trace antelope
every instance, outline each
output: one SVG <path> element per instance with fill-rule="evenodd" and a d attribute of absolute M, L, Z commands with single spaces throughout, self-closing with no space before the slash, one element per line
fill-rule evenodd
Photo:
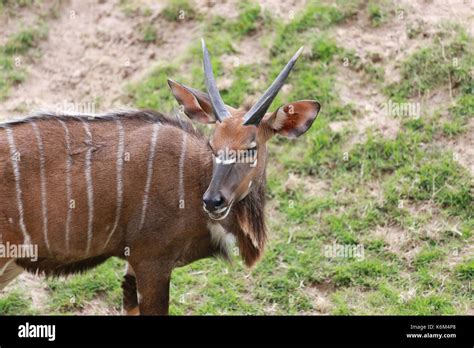
<path fill-rule="evenodd" d="M 170 278 L 173 269 L 203 258 L 220 256 L 229 261 L 235 242 L 246 267 L 251 267 L 260 259 L 267 239 L 264 211 L 267 156 L 267 141 L 276 134 L 292 138 L 300 136 L 311 127 L 320 109 L 320 103 L 310 100 L 297 101 L 281 106 L 274 112 L 267 111 L 304 48 L 297 51 L 263 95 L 251 108 L 235 108 L 225 105 L 216 86 L 208 50 L 202 39 L 203 63 L 207 94 L 169 79 L 168 83 L 174 96 L 189 119 L 206 124 L 216 124 L 212 135 L 208 138 L 194 128 L 191 122 L 152 111 L 122 111 L 104 115 L 67 115 L 59 113 L 44 113 L 0 124 L 0 198 L 0 243 L 21 246 L 36 246 L 37 257 L 5 256 L 0 257 L 0 290 L 25 270 L 51 276 L 67 275 L 88 270 L 113 256 L 126 260 L 127 266 L 123 282 L 123 307 L 127 314 L 168 315 Z"/>

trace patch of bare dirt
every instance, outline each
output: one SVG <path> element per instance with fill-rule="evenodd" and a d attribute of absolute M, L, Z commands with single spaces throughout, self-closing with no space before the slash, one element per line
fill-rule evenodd
<path fill-rule="evenodd" d="M 464 26 L 473 33 L 474 5 L 471 1 L 459 0 L 448 1 L 434 0 L 414 1 L 402 0 L 390 5 L 387 10 L 390 15 L 379 27 L 374 28 L 371 24 L 367 13 L 360 12 L 356 19 L 340 26 L 335 29 L 335 38 L 339 45 L 354 51 L 361 58 L 362 62 L 373 63 L 373 57 L 377 57 L 377 64 L 383 68 L 386 83 L 394 82 L 399 80 L 399 64 L 407 57 L 417 49 L 430 43 L 432 35 L 438 30 L 438 26 L 446 22 L 456 22 Z M 370 129 L 389 139 L 395 138 L 400 128 L 400 119 L 392 117 L 385 112 L 384 107 L 386 100 L 377 87 L 370 83 L 364 81 L 364 77 L 348 68 L 341 67 L 336 81 L 336 85 L 343 103 L 352 103 L 363 116 L 352 121 L 337 121 L 330 124 L 330 128 L 334 131 L 341 131 L 346 128 L 355 129 L 355 134 L 347 143 L 347 148 L 351 148 L 353 144 L 365 141 L 367 132 Z M 442 140 L 442 143 L 453 149 L 457 160 L 472 173 L 474 173 L 473 127 L 472 120 L 469 124 L 467 133 L 453 140 Z M 452 96 L 447 86 L 431 93 L 425 100 L 414 99 L 412 103 L 422 103 L 423 113 L 430 113 L 441 106 L 446 105 L 452 101 Z M 414 28 L 420 32 L 411 38 L 409 32 Z"/>
<path fill-rule="evenodd" d="M 461 232 L 458 230 L 459 222 L 456 218 L 443 218 L 441 210 L 429 201 L 409 204 L 404 204 L 404 208 L 406 208 L 411 216 L 421 221 L 427 221 L 420 226 L 402 227 L 395 224 L 391 225 L 377 226 L 372 233 L 374 237 L 382 239 L 386 243 L 388 251 L 398 255 L 402 255 L 403 258 L 409 261 L 413 259 L 422 248 L 423 243 L 422 240 L 427 238 L 433 241 L 441 241 L 447 233 L 456 236 L 461 236 Z"/>
<path fill-rule="evenodd" d="M 166 22 L 159 14 L 167 2 L 145 2 L 153 9 L 152 22 L 157 31 L 157 44 L 144 44 L 141 29 L 144 19 L 138 15 L 127 16 L 120 7 L 120 1 L 69 0 L 60 6 L 53 20 L 49 21 L 49 37 L 38 47 L 44 54 L 26 67 L 29 75 L 26 81 L 12 90 L 10 98 L 0 105 L 0 117 L 6 117 L 39 107 L 53 108 L 64 103 L 73 103 L 79 108 L 91 105 L 104 110 L 121 105 L 124 84 L 140 80 L 155 63 L 170 61 L 179 56 L 190 44 L 198 39 L 200 33 L 198 24 L 192 21 L 184 21 L 177 23 Z M 335 38 L 341 46 L 354 50 L 364 60 L 376 55 L 384 68 L 386 81 L 395 81 L 399 78 L 397 65 L 414 50 L 427 43 L 436 25 L 445 20 L 459 21 L 465 23 L 472 19 L 472 2 L 460 0 L 450 1 L 418 1 L 399 0 L 404 16 L 394 18 L 378 28 L 371 27 L 366 16 L 362 16 L 335 29 Z M 336 82 L 343 103 L 353 103 L 362 116 L 352 121 L 338 121 L 330 124 L 332 131 L 341 131 L 347 127 L 355 128 L 355 135 L 350 144 L 364 141 L 368 129 L 372 129 L 386 138 L 394 138 L 401 127 L 398 120 L 383 113 L 384 98 L 376 86 L 364 80 L 360 74 L 342 66 Z M 411 232 L 396 226 L 379 226 L 373 233 L 387 243 L 389 250 L 411 260 L 420 249 Z M 260 32 L 246 38 L 238 45 L 236 54 L 222 57 L 225 71 L 231 71 L 239 64 L 261 63 L 266 61 L 268 50 L 262 49 Z M 47 297 L 47 289 L 43 280 L 25 273 L 9 286 L 20 287 L 30 292 L 34 308 L 44 308 Z M 305 6 L 306 1 L 286 0 L 260 0 L 261 6 L 284 21 L 288 21 Z M 472 119 L 466 136 L 445 143 L 458 153 L 460 162 L 472 169 L 474 162 L 474 133 Z M 232 19 L 238 16 L 238 4 L 234 1 L 198 0 L 196 4 L 201 13 L 221 16 Z M 315 197 L 327 191 L 329 186 L 327 182 L 290 176 L 284 188 L 291 190 L 302 186 L 309 197 Z M 22 26 L 29 26 L 36 22 L 39 13 L 25 7 L 14 20 L 2 21 L 2 40 Z M 328 313 L 331 306 L 329 297 L 332 290 L 324 285 L 304 287 L 313 300 L 314 308 L 320 313 Z M 120 314 L 104 304 L 100 296 L 83 309 L 82 314 Z M 407 34 L 407 26 L 417 24 L 419 20 L 424 33 L 411 40 Z M 438 226 L 435 220 L 425 227 L 427 235 L 433 238 L 447 226 Z M 270 200 L 268 210 L 270 221 L 280 221 L 276 200 Z M 276 307 L 270 307 L 265 310 L 270 314 L 278 312 Z M 379 196 L 379 188 L 374 188 L 373 194 Z M 413 213 L 419 213 L 421 208 L 414 208 Z M 224 79 L 218 83 L 230 83 Z"/>
<path fill-rule="evenodd" d="M 221 61 L 223 65 L 224 76 L 218 80 L 218 87 L 221 89 L 227 89 L 232 85 L 233 79 L 232 71 L 240 65 L 246 65 L 253 64 L 257 65 L 264 64 L 269 58 L 269 50 L 265 48 L 264 39 L 266 38 L 262 31 L 258 31 L 253 35 L 244 37 L 235 47 L 236 51 L 234 54 L 226 54 L 221 57 Z M 269 11 L 271 14 L 284 22 L 288 22 L 294 19 L 297 14 L 305 7 L 307 1 L 287 0 L 280 1 L 276 0 L 263 0 L 258 2 L 264 11 Z M 234 18 L 232 14 L 239 13 L 235 7 L 235 2 L 233 8 L 225 2 L 219 5 L 224 7 L 224 9 L 216 12 L 212 6 L 213 13 L 223 15 L 231 19 Z M 243 104 L 252 106 L 258 97 L 249 95 Z M 253 81 L 254 86 L 266 85 L 265 77 L 261 75 L 261 78 Z"/>
<path fill-rule="evenodd" d="M 285 22 L 288 22 L 294 19 L 295 15 L 303 9 L 307 3 L 307 0 L 259 0 L 259 3 L 263 9 L 264 9 L 275 15 Z"/>
<path fill-rule="evenodd" d="M 60 1 L 56 0 L 44 2 L 42 1 L 36 1 L 29 5 L 22 6 L 13 2 L 8 4 L 0 15 L 0 23 L 2 23 L 0 34 L 0 45 L 5 44 L 9 37 L 21 30 L 33 27 L 39 24 L 39 22 L 47 18 L 52 18 L 55 16 L 56 12 L 60 5 Z"/>
<path fill-rule="evenodd" d="M 387 139 L 395 139 L 400 127 L 400 120 L 391 117 L 384 108 L 386 99 L 375 84 L 369 81 L 362 72 L 355 72 L 351 66 L 356 63 L 348 60 L 348 66 L 341 66 L 336 77 L 336 89 L 339 93 L 341 100 L 344 104 L 352 104 L 361 116 L 349 121 L 336 121 L 330 124 L 330 128 L 334 131 L 338 131 L 348 128 L 356 132 L 345 146 L 350 149 L 354 144 L 364 142 L 369 129 Z M 349 50 L 353 50 L 361 59 L 363 64 L 372 64 L 373 57 L 377 56 L 377 62 L 385 67 L 393 60 L 393 51 L 396 51 L 400 34 L 405 33 L 405 23 L 392 21 L 383 28 L 372 28 L 367 15 L 358 15 L 356 19 L 340 26 L 335 29 L 335 38 L 339 45 Z M 390 35 L 394 36 L 392 40 Z"/>
<path fill-rule="evenodd" d="M 429 24 L 434 25 L 438 24 L 443 21 L 450 21 L 462 23 L 467 26 L 474 17 L 474 4 L 468 0 L 451 0 L 447 1 L 439 0 L 424 0 L 420 1 L 400 0 L 398 2 L 410 12 L 413 12 L 418 17 Z"/>
<path fill-rule="evenodd" d="M 310 314 L 329 314 L 332 307 L 332 303 L 330 299 L 330 296 L 334 289 L 333 285 L 330 283 L 321 283 L 319 284 L 314 284 L 310 286 L 305 287 L 302 289 L 311 299 L 313 307 L 316 312 Z"/>
<path fill-rule="evenodd" d="M 48 302 L 50 294 L 48 288 L 45 278 L 26 272 L 24 272 L 3 290 L 5 293 L 18 290 L 21 293 L 25 293 L 31 301 L 31 306 L 37 313 L 46 313 L 49 311 L 48 306 Z M 107 304 L 103 296 L 98 296 L 87 303 L 84 308 L 77 312 L 77 314 L 84 315 L 121 315 L 121 311 L 114 308 Z"/>
<path fill-rule="evenodd" d="M 337 41 L 347 48 L 355 51 L 357 55 L 363 59 L 368 59 L 369 55 L 377 54 L 383 63 L 386 81 L 395 81 L 399 79 L 398 70 L 398 63 L 418 48 L 427 44 L 430 40 L 433 33 L 437 31 L 437 26 L 448 21 L 462 23 L 467 29 L 472 30 L 472 25 L 469 25 L 474 17 L 473 12 L 474 8 L 472 2 L 463 0 L 444 1 L 440 0 L 427 0 L 417 1 L 401 0 L 394 3 L 390 3 L 389 8 L 385 9 L 388 13 L 386 19 L 382 25 L 374 28 L 371 24 L 368 14 L 357 16 L 357 19 L 337 28 L 335 32 Z M 420 34 L 413 38 L 409 38 L 408 31 L 413 28 L 419 30 Z"/>
<path fill-rule="evenodd" d="M 307 3 L 307 0 L 259 0 L 258 2 L 263 10 L 269 11 L 273 15 L 279 18 L 285 22 L 291 21 L 297 13 L 303 9 Z M 195 2 L 199 11 L 204 14 L 210 13 L 212 16 L 218 15 L 227 18 L 231 20 L 237 18 L 239 13 L 239 5 L 238 1 L 232 0 L 196 0 Z"/>
<path fill-rule="evenodd" d="M 392 79 L 391 73 L 393 73 L 395 62 L 399 60 L 401 56 L 405 56 L 406 53 L 404 45 L 408 40 L 406 32 L 406 20 L 389 18 L 388 22 L 381 26 L 376 28 L 372 27 L 367 14 L 363 15 L 359 13 L 355 20 L 350 22 L 335 29 L 335 37 L 337 42 L 348 50 L 353 50 L 363 61 L 370 61 L 369 55 L 377 55 L 378 59 L 385 67 L 385 79 Z"/>
<path fill-rule="evenodd" d="M 409 211 L 410 215 L 416 218 L 421 217 L 428 221 L 416 231 L 422 237 L 437 241 L 442 239 L 442 233 L 450 233 L 454 235 L 461 235 L 461 233 L 458 229 L 459 222 L 457 218 L 452 217 L 448 218 L 443 216 L 441 209 L 436 206 L 432 201 L 423 201 L 425 202 L 412 203 L 406 206 L 407 210 Z"/>
<path fill-rule="evenodd" d="M 23 293 L 27 293 L 32 302 L 30 306 L 40 313 L 48 312 L 47 311 L 48 292 L 46 282 L 42 279 L 30 273 L 24 272 L 10 284 L 5 288 L 5 291 L 11 291 L 18 290 Z"/>
<path fill-rule="evenodd" d="M 459 263 L 466 262 L 468 259 L 473 257 L 474 253 L 474 244 L 470 243 L 466 244 L 463 248 L 458 248 L 452 249 L 448 255 L 446 262 L 449 269 L 454 269 Z"/>
<path fill-rule="evenodd" d="M 300 188 L 310 197 L 317 197 L 324 196 L 327 192 L 329 188 L 329 183 L 323 180 L 319 179 L 309 176 L 302 177 L 297 174 L 293 173 L 289 173 L 287 179 L 283 185 L 285 191 L 289 192 L 298 190 Z"/>
<path fill-rule="evenodd" d="M 238 2 L 230 0 L 198 0 L 200 1 L 195 1 L 197 8 L 201 13 L 205 15 L 218 16 L 224 17 L 230 20 L 237 18 L 239 13 L 238 8 Z"/>
<path fill-rule="evenodd" d="M 263 63 L 268 60 L 268 50 L 262 49 L 262 45 L 261 41 L 263 37 L 261 32 L 257 32 L 254 35 L 243 38 L 235 47 L 236 52 L 232 54 L 225 54 L 221 56 L 221 60 L 224 74 L 217 82 L 219 89 L 226 89 L 230 88 L 234 80 L 234 70 L 240 66 L 253 64 L 258 65 Z M 265 82 L 263 76 L 259 79 L 253 80 L 254 86 L 258 86 Z M 251 104 L 257 96 L 249 96 L 247 101 L 243 104 Z"/>
<path fill-rule="evenodd" d="M 267 60 L 268 56 L 268 50 L 262 48 L 261 39 L 262 41 L 262 33 L 260 32 L 254 35 L 245 37 L 236 47 L 237 53 L 233 55 L 224 55 L 220 58 L 224 66 L 224 70 L 227 71 L 240 65 L 257 64 L 262 64 Z"/>
<path fill-rule="evenodd" d="M 451 148 L 454 154 L 454 159 L 466 168 L 467 168 L 472 175 L 474 175 L 474 119 L 470 119 L 468 123 L 466 132 L 461 136 L 459 136 L 454 139 L 444 139 L 442 142 L 450 148 Z"/>
<path fill-rule="evenodd" d="M 338 90 L 341 101 L 345 104 L 352 104 L 361 116 L 348 121 L 335 121 L 329 124 L 331 130 L 338 132 L 348 128 L 356 132 L 347 144 L 348 149 L 357 143 L 361 143 L 365 141 L 369 129 L 387 139 L 394 139 L 399 131 L 401 120 L 391 117 L 385 108 L 385 99 L 373 84 L 364 80 L 359 74 L 347 68 L 341 68 L 336 78 L 336 89 Z"/>
<path fill-rule="evenodd" d="M 81 315 L 122 315 L 122 312 L 109 306 L 104 305 L 104 303 L 106 303 L 105 299 L 100 296 L 88 302 L 86 305 L 80 312 Z"/>
<path fill-rule="evenodd" d="M 0 105 L 0 117 L 7 118 L 40 109 L 56 109 L 81 112 L 94 112 L 126 106 L 123 91 L 124 84 L 138 80 L 144 76 L 151 66 L 150 62 L 169 61 L 178 56 L 193 42 L 199 38 L 199 25 L 193 21 L 168 22 L 159 16 L 160 11 L 166 6 L 166 2 L 136 1 L 152 8 L 153 26 L 157 29 L 158 44 L 148 44 L 143 42 L 141 27 L 145 19 L 137 15 L 126 15 L 120 6 L 120 1 L 72 0 L 54 9 L 56 20 L 49 22 L 49 37 L 38 46 L 44 56 L 25 66 L 29 78 L 22 84 L 12 89 L 9 99 Z M 247 38 L 237 47 L 238 53 L 234 56 L 222 58 L 233 64 L 262 63 L 266 57 L 259 43 L 260 38 L 258 33 L 253 37 Z M 197 9 L 204 14 L 219 15 L 231 19 L 238 15 L 238 4 L 233 1 L 218 1 L 200 0 L 195 2 Z M 278 9 L 277 14 L 285 15 L 301 9 L 305 2 L 290 1 L 266 1 L 262 3 L 262 8 Z M 21 8 L 23 25 L 31 25 L 37 18 L 39 12 L 51 12 L 51 9 L 36 9 Z M 19 26 L 13 21 L 8 32 L 13 32 Z M 224 78 L 220 83 L 230 85 L 233 80 Z"/>
<path fill-rule="evenodd" d="M 24 83 L 13 88 L 8 99 L 0 105 L 0 118 L 8 118 L 25 112 L 29 113 L 36 109 L 67 109 L 67 111 L 94 112 L 122 106 L 121 99 L 123 95 L 124 84 L 137 80 L 144 76 L 150 67 L 161 61 L 169 61 L 181 54 L 191 42 L 198 39 L 198 23 L 190 22 L 168 23 L 158 15 L 167 3 L 161 2 L 150 4 L 155 14 L 153 24 L 157 31 L 158 44 L 147 44 L 143 42 L 140 28 L 144 20 L 138 16 L 126 16 L 120 7 L 120 1 L 71 0 L 57 8 L 57 16 L 48 21 L 48 38 L 38 46 L 43 55 L 27 66 L 28 78 Z M 45 281 L 25 272 L 16 279 L 9 287 L 23 289 L 31 296 L 34 307 L 40 311 L 45 306 L 47 295 Z M 4 26 L 2 22 L 2 40 L 22 26 L 30 26 L 38 20 L 38 13 L 46 10 L 35 8 L 22 8 L 20 13 L 21 21 L 16 22 L 15 17 Z M 96 298 L 83 310 L 83 314 L 118 314 Z"/>
<path fill-rule="evenodd" d="M 399 254 L 403 254 L 406 249 L 412 238 L 411 234 L 407 230 L 402 228 L 399 226 L 394 225 L 392 226 L 377 226 L 373 232 L 374 237 L 382 239 L 385 243 L 389 252 L 399 255 Z"/>

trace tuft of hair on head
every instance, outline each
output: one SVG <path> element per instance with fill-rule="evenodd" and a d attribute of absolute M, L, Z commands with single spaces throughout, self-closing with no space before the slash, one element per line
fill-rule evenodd
<path fill-rule="evenodd" d="M 257 101 L 258 100 L 256 96 L 247 96 L 242 104 L 241 109 L 245 111 L 249 111 L 252 107 Z"/>

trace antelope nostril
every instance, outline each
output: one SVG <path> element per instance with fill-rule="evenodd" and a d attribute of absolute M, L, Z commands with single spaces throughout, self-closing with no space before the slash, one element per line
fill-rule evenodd
<path fill-rule="evenodd" d="M 215 195 L 217 196 L 207 197 L 205 196 L 203 199 L 204 204 L 206 209 L 210 211 L 214 211 L 219 209 L 220 208 L 224 205 L 225 201 L 221 195 Z"/>
<path fill-rule="evenodd" d="M 220 196 L 219 196 L 215 198 L 214 203 L 215 208 L 219 208 L 223 205 L 224 201 L 222 197 Z"/>

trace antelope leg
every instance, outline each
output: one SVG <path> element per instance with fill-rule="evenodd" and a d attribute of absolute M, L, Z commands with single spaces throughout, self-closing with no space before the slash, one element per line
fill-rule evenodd
<path fill-rule="evenodd" d="M 0 261 L 0 291 L 4 288 L 20 274 L 24 271 L 24 269 L 16 264 L 14 259 L 5 259 Z"/>
<path fill-rule="evenodd" d="M 128 262 L 126 266 L 126 271 L 122 282 L 123 296 L 123 308 L 127 315 L 139 315 L 140 313 L 138 306 L 137 288 L 135 272 Z"/>
<path fill-rule="evenodd" d="M 165 264 L 154 261 L 152 262 L 142 262 L 137 265 L 133 265 L 136 274 L 139 311 L 141 315 L 168 315 L 169 305 L 169 291 L 171 274 L 172 268 Z"/>

